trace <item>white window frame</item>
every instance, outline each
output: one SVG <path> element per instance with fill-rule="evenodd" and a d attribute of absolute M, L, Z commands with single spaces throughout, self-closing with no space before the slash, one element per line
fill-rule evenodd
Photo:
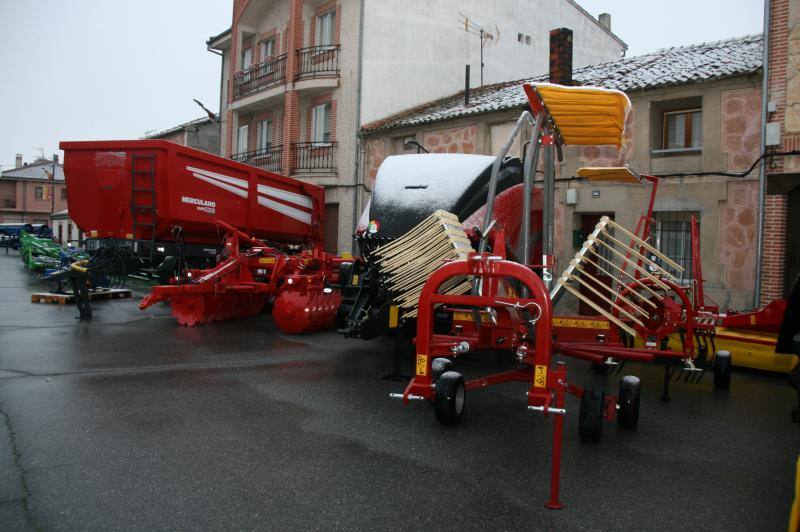
<path fill-rule="evenodd" d="M 261 155 L 266 155 L 271 147 L 272 141 L 272 119 L 266 119 L 259 122 L 258 127 L 258 149 L 261 153 Z"/>
<path fill-rule="evenodd" d="M 320 15 L 316 18 L 316 46 L 330 46 L 334 44 L 334 35 L 335 15 L 336 9 L 332 9 Z"/>
<path fill-rule="evenodd" d="M 661 149 L 668 151 L 697 151 L 702 150 L 703 143 L 702 118 L 702 108 L 694 108 L 690 109 L 685 109 L 663 112 L 662 136 L 663 136 Z M 684 146 L 675 147 L 669 148 L 669 121 L 670 117 L 676 117 L 680 115 L 684 115 L 684 128 L 686 128 L 686 121 L 692 121 L 690 128 L 691 134 L 690 145 L 686 146 L 687 139 L 684 138 Z M 693 123 L 695 114 L 699 114 L 700 118 L 700 128 L 696 130 Z M 694 145 L 696 141 L 700 144 L 696 146 Z"/>
<path fill-rule="evenodd" d="M 237 153 L 244 153 L 248 151 L 248 143 L 249 127 L 248 123 L 243 125 L 239 125 L 237 132 Z"/>
<path fill-rule="evenodd" d="M 252 63 L 252 47 L 248 47 L 243 50 L 241 56 L 241 62 L 240 69 L 243 70 L 247 69 Z"/>
<path fill-rule="evenodd" d="M 328 102 L 312 107 L 311 132 L 311 140 L 314 146 L 327 146 L 331 144 L 331 138 L 332 134 L 331 127 L 331 118 L 332 107 L 330 102 Z"/>
<path fill-rule="evenodd" d="M 275 48 L 276 42 L 274 37 L 264 40 L 259 43 L 261 55 L 260 61 L 261 66 L 260 67 L 261 74 L 269 74 L 274 69 L 270 58 L 274 57 L 275 53 Z"/>
<path fill-rule="evenodd" d="M 244 71 L 249 68 L 252 64 L 252 47 L 248 47 L 243 50 L 241 56 L 241 66 L 240 70 Z M 246 83 L 250 81 L 250 72 L 248 72 L 242 76 L 242 82 Z"/>
<path fill-rule="evenodd" d="M 264 40 L 260 42 L 261 61 L 264 61 L 275 54 L 275 40 L 274 36 Z"/>

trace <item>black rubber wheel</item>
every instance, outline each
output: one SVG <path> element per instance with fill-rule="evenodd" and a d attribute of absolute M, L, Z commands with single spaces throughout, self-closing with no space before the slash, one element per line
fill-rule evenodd
<path fill-rule="evenodd" d="M 637 376 L 627 375 L 622 378 L 619 385 L 619 391 L 618 402 L 619 408 L 617 415 L 618 424 L 621 428 L 632 429 L 636 428 L 638 422 L 640 402 L 640 380 Z"/>
<path fill-rule="evenodd" d="M 713 362 L 714 380 L 714 389 L 729 389 L 730 385 L 732 359 L 730 351 L 721 351 L 717 352 Z"/>
<path fill-rule="evenodd" d="M 436 418 L 442 425 L 449 426 L 454 426 L 458 423 L 463 412 L 465 401 L 465 384 L 462 375 L 453 371 L 446 371 L 440 376 L 435 385 L 435 392 L 434 409 Z"/>
<path fill-rule="evenodd" d="M 444 373 L 450 370 L 453 366 L 453 361 L 447 358 L 441 357 L 434 359 L 431 364 L 432 379 L 436 382 L 440 377 Z"/>
<path fill-rule="evenodd" d="M 603 411 L 605 403 L 605 391 L 592 388 L 585 388 L 581 401 L 579 417 L 579 432 L 580 440 L 585 443 L 596 443 L 600 441 L 602 434 Z"/>

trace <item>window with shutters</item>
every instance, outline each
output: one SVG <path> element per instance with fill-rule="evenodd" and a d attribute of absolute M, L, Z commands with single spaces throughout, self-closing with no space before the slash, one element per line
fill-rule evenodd
<path fill-rule="evenodd" d="M 652 155 L 659 156 L 682 155 L 701 155 L 703 145 L 703 114 L 701 97 L 689 97 L 672 100 L 656 101 L 650 101 L 651 143 Z"/>
<path fill-rule="evenodd" d="M 672 150 L 681 149 L 698 149 L 702 147 L 702 110 L 698 109 L 691 110 L 669 111 L 664 113 L 663 118 L 663 138 L 662 149 Z"/>

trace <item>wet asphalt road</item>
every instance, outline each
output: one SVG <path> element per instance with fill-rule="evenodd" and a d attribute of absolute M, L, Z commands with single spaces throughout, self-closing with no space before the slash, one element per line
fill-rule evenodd
<path fill-rule="evenodd" d="M 345 340 L 330 332 L 296 337 L 277 333 L 269 316 L 192 328 L 178 327 L 165 306 L 139 313 L 134 299 L 95 303 L 96 321 L 78 323 L 74 307 L 30 304 L 30 293 L 40 287 L 25 274 L 17 257 L 0 255 L 0 530 L 193 529 L 492 529 L 785 530 L 792 498 L 794 466 L 800 446 L 800 427 L 788 421 L 796 397 L 782 378 L 736 372 L 730 393 L 713 392 L 710 377 L 697 385 L 675 384 L 672 403 L 660 402 L 660 367 L 629 364 L 625 372 L 643 377 L 643 396 L 639 429 L 627 432 L 607 423 L 601 444 L 584 446 L 577 441 L 578 402 L 570 399 L 566 418 L 562 486 L 563 511 L 551 511 L 542 507 L 548 492 L 551 422 L 525 410 L 524 385 L 511 384 L 469 393 L 462 423 L 454 429 L 440 428 L 427 404 L 405 407 L 386 396 L 402 386 L 379 378 L 391 369 L 391 342 Z M 592 381 L 614 391 L 619 377 L 590 375 L 584 362 L 568 361 L 570 379 L 581 384 Z M 503 356 L 465 360 L 467 374 L 507 364 Z"/>

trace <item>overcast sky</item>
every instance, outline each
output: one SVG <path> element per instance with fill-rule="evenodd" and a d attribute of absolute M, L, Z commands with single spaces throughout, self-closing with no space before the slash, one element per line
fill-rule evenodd
<path fill-rule="evenodd" d="M 192 99 L 197 98 L 214 111 L 219 109 L 220 58 L 206 50 L 205 40 L 230 26 L 232 0 L 0 0 L 0 162 L 6 170 L 18 152 L 29 162 L 43 150 L 47 158 L 56 152 L 59 140 L 122 139 L 139 138 L 149 130 L 163 130 L 203 115 Z M 605 11 L 612 14 L 612 30 L 629 45 L 629 55 L 637 55 L 661 48 L 758 33 L 762 30 L 763 4 L 762 0 L 577 0 L 593 16 Z M 537 73 L 521 72 L 519 78 Z"/>

